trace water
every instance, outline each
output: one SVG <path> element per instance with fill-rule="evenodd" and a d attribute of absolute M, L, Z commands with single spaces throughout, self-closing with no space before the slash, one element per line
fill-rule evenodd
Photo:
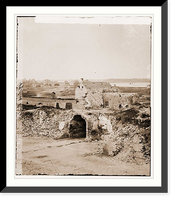
<path fill-rule="evenodd" d="M 148 82 L 133 82 L 131 83 L 127 82 L 125 83 L 110 83 L 112 86 L 117 85 L 115 86 L 124 87 L 146 87 L 151 84 Z"/>

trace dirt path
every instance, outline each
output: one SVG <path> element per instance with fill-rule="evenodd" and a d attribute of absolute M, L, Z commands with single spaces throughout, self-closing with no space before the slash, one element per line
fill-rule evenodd
<path fill-rule="evenodd" d="M 36 175 L 40 174 L 55 175 L 79 175 L 77 174 L 86 175 L 149 175 L 150 166 L 146 164 L 138 165 L 134 163 L 130 163 L 122 162 L 117 156 L 113 157 L 110 157 L 98 154 L 98 142 L 87 142 L 83 139 L 68 139 L 54 140 L 50 138 L 44 137 L 22 137 L 22 175 Z"/>

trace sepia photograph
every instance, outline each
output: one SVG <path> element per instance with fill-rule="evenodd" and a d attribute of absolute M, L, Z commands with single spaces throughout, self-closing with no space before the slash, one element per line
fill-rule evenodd
<path fill-rule="evenodd" d="M 15 176 L 31 176 L 35 177 L 42 176 L 124 176 L 151 176 L 151 79 L 152 57 L 152 17 L 148 16 L 76 15 L 37 15 L 33 16 L 16 16 L 16 124 L 16 145 Z"/>

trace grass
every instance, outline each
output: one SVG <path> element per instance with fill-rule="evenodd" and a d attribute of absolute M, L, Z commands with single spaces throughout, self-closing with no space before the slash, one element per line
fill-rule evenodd
<path fill-rule="evenodd" d="M 117 87 L 119 88 L 119 92 L 124 93 L 137 93 L 139 95 L 150 95 L 150 88 L 142 87 Z"/>
<path fill-rule="evenodd" d="M 51 95 L 54 91 L 55 92 L 57 97 L 60 96 L 66 96 L 73 95 L 75 94 L 74 89 L 72 86 L 66 88 L 63 86 L 43 86 L 41 87 L 24 87 L 23 90 L 23 97 L 51 97 Z"/>

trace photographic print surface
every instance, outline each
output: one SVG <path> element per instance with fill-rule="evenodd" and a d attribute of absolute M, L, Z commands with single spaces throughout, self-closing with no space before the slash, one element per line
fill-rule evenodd
<path fill-rule="evenodd" d="M 151 78 L 152 18 L 148 16 L 66 16 L 49 16 L 39 15 L 34 17 L 26 16 L 16 16 L 16 23 L 16 138 L 16 175 L 30 175 L 71 176 L 75 175 L 86 176 L 151 176 L 151 161 L 150 157 L 151 139 Z"/>

